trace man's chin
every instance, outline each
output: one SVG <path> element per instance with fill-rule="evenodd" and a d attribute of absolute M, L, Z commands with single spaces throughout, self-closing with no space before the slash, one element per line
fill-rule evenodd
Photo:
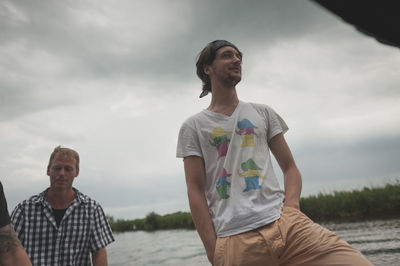
<path fill-rule="evenodd" d="M 231 80 L 234 87 L 235 86 L 241 81 L 241 76 L 235 76 L 237 77 L 233 76 Z"/>
<path fill-rule="evenodd" d="M 61 185 L 56 185 L 52 186 L 52 189 L 55 191 L 65 191 L 70 189 L 71 187 L 65 184 L 66 185 L 63 185 L 59 184 Z"/>

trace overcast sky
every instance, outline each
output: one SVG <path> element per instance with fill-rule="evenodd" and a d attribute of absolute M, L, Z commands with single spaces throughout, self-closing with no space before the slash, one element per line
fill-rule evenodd
<path fill-rule="evenodd" d="M 216 39 L 228 39 L 243 51 L 243 78 L 237 87 L 239 98 L 244 101 L 268 104 L 286 120 L 290 130 L 285 135 L 303 177 L 303 196 L 338 190 L 360 189 L 365 186 L 380 185 L 400 179 L 400 58 L 399 49 L 379 43 L 310 1 L 250 1 L 175 0 L 123 1 L 58 1 L 42 0 L 34 1 L 0 0 L 0 178 L 4 187 L 10 211 L 22 200 L 45 189 L 49 184 L 46 168 L 49 156 L 56 145 L 75 148 L 81 155 L 81 171 L 74 184 L 79 190 L 100 202 L 107 214 L 126 219 L 141 218 L 152 211 L 162 214 L 189 210 L 182 161 L 175 158 L 178 130 L 185 119 L 208 106 L 210 96 L 200 99 L 201 83 L 194 73 L 197 53 L 209 42 Z M 276 168 L 280 181 L 282 173 Z"/>

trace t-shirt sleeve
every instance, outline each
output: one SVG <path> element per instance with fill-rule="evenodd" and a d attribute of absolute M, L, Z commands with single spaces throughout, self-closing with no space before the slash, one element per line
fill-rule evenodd
<path fill-rule="evenodd" d="M 194 126 L 192 125 L 187 121 L 182 125 L 182 126 L 179 132 L 177 148 L 176 157 L 179 158 L 184 158 L 188 156 L 196 156 L 203 157 L 201 150 L 200 143 L 198 135 L 195 130 Z"/>
<path fill-rule="evenodd" d="M 0 227 L 10 224 L 10 218 L 9 213 L 7 208 L 7 204 L 3 189 L 1 182 L 0 183 Z"/>
<path fill-rule="evenodd" d="M 93 221 L 93 227 L 91 241 L 91 250 L 92 252 L 100 249 L 105 247 L 110 243 L 114 241 L 114 238 L 109 224 L 102 208 L 100 205 L 96 204 L 95 207 Z"/>
<path fill-rule="evenodd" d="M 267 140 L 268 142 L 275 136 L 281 133 L 285 133 L 288 131 L 288 127 L 284 120 L 270 107 L 269 106 L 265 106 L 267 125 Z"/>

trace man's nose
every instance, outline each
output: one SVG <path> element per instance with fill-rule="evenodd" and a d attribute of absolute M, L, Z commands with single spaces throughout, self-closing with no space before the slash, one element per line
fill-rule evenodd
<path fill-rule="evenodd" d="M 239 56 L 235 55 L 233 61 L 234 59 L 234 63 L 237 64 L 239 63 L 240 65 L 241 61 L 241 58 Z"/>
<path fill-rule="evenodd" d="M 65 169 L 63 168 L 61 168 L 59 172 L 60 175 L 64 175 L 65 173 Z"/>

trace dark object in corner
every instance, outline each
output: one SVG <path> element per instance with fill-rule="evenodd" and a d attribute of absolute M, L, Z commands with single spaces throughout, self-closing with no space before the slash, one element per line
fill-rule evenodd
<path fill-rule="evenodd" d="M 358 0 L 312 0 L 340 17 L 345 21 L 355 26 L 360 32 L 373 37 L 380 42 L 387 45 L 395 46 L 400 48 L 400 1 L 396 0 L 374 1 L 366 0 L 362 1 Z"/>

